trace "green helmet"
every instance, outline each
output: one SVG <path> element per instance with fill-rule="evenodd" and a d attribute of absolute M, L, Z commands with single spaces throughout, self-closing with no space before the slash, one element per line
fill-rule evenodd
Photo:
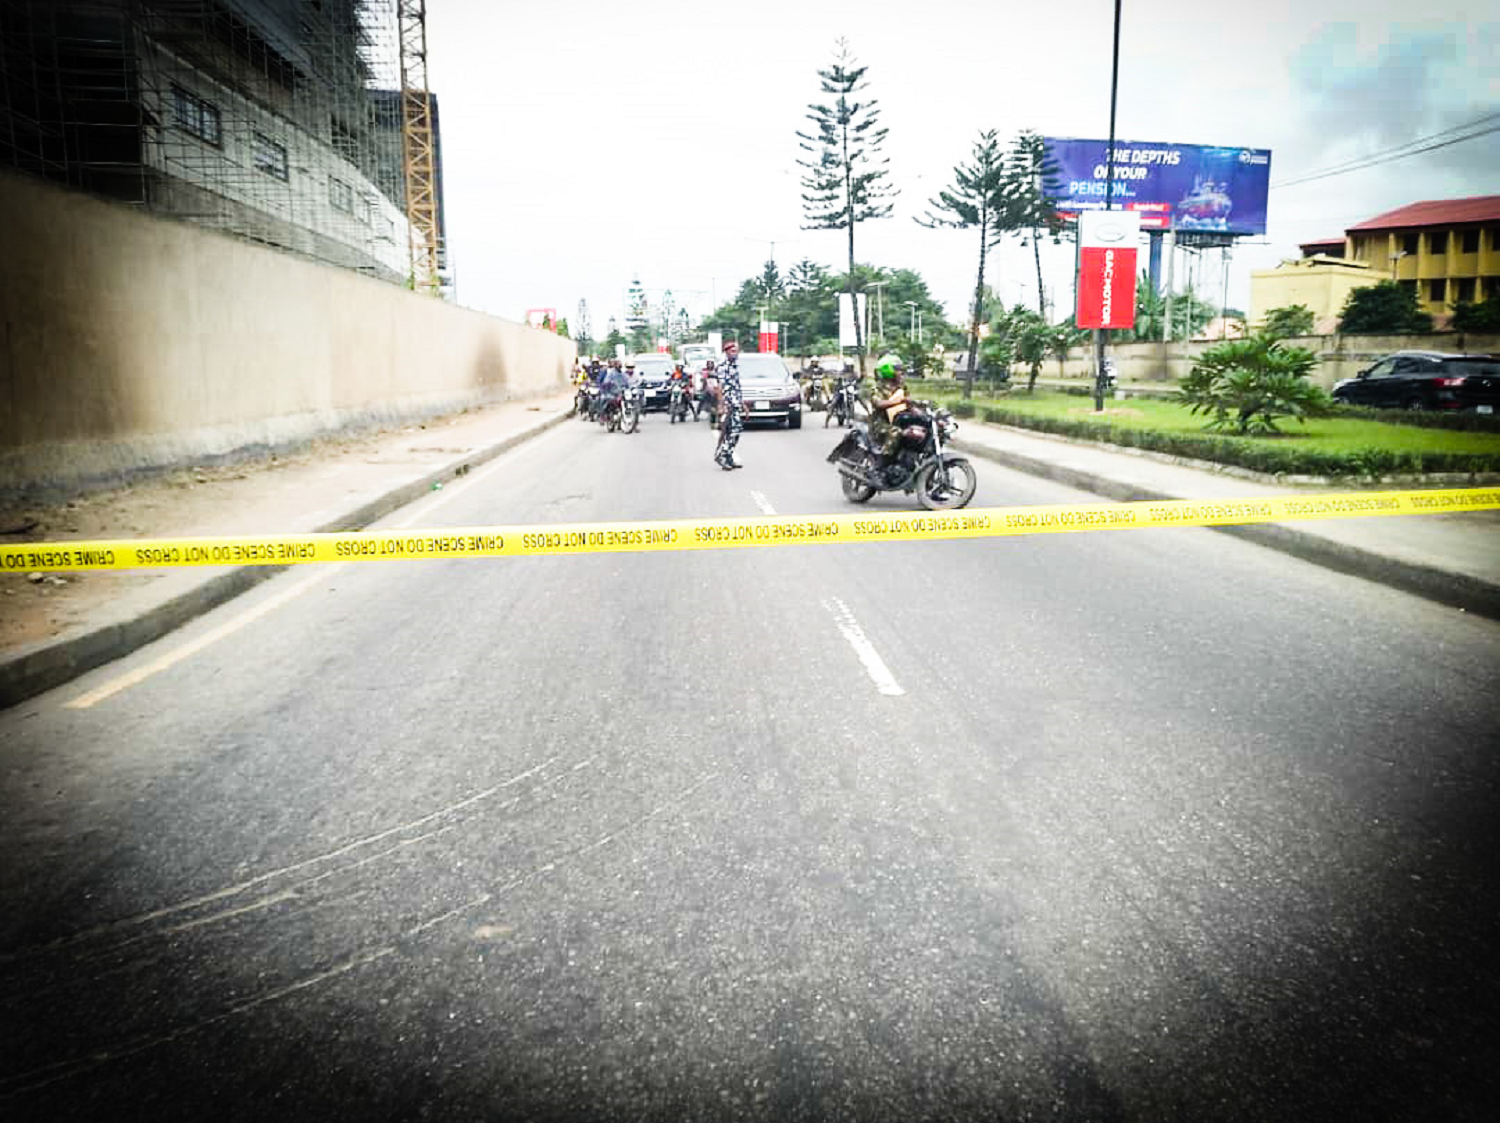
<path fill-rule="evenodd" d="M 891 379 L 904 372 L 904 363 L 898 355 L 889 353 L 879 359 L 875 367 L 875 376 L 880 379 Z"/>

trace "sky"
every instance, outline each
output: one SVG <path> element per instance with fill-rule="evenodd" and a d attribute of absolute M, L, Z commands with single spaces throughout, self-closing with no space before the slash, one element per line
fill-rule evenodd
<path fill-rule="evenodd" d="M 623 321 L 626 289 L 636 277 L 655 301 L 667 290 L 697 318 L 724 302 L 772 256 L 783 273 L 803 257 L 841 273 L 848 258 L 844 231 L 804 231 L 797 136 L 841 37 L 861 66 L 889 134 L 884 147 L 896 196 L 893 216 L 856 226 L 857 261 L 919 272 L 953 321 L 973 294 L 978 232 L 924 229 L 914 221 L 969 159 L 978 133 L 993 128 L 1005 142 L 1026 128 L 1045 136 L 1105 138 L 1109 132 L 1113 2 L 1076 0 L 1061 7 L 951 0 L 912 3 L 761 0 L 749 6 L 695 0 L 562 0 L 520 5 L 481 0 L 427 0 L 428 80 L 440 99 L 447 232 L 459 303 L 517 321 L 531 308 L 552 308 L 575 324 L 579 302 L 586 299 L 594 336 L 603 336 L 611 316 Z M 1218 250 L 1177 258 L 1177 281 L 1191 267 L 1200 293 L 1247 308 L 1250 272 L 1299 255 L 1298 242 L 1341 235 L 1345 228 L 1409 202 L 1500 193 L 1500 131 L 1414 156 L 1299 184 L 1280 184 L 1500 113 L 1500 21 L 1482 22 L 1469 0 L 1393 4 L 1390 0 L 1273 0 L 1251 7 L 1123 0 L 1116 136 L 1122 139 L 1271 149 L 1268 234 L 1236 244 L 1226 263 Z M 1012 241 L 991 257 L 986 278 L 1008 303 L 1037 301 L 1032 253 Z M 1059 247 L 1043 260 L 1046 285 L 1067 286 L 1073 251 Z M 1468 131 L 1500 126 L 1500 115 Z"/>

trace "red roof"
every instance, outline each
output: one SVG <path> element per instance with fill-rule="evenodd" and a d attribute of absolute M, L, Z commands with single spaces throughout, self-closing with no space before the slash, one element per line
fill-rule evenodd
<path fill-rule="evenodd" d="M 1311 240 L 1303 242 L 1299 244 L 1300 248 L 1305 248 L 1313 246 L 1344 246 L 1345 242 L 1345 238 L 1341 236 L 1335 237 Z"/>
<path fill-rule="evenodd" d="M 1414 203 L 1380 215 L 1349 228 L 1347 232 L 1374 231 L 1500 221 L 1500 194 L 1459 199 L 1428 201 Z"/>

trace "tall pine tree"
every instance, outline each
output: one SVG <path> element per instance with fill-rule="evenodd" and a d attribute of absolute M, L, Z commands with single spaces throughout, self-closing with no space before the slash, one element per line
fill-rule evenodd
<path fill-rule="evenodd" d="M 895 189 L 882 182 L 888 174 L 888 160 L 879 154 L 888 130 L 878 125 L 877 101 L 856 99 L 867 86 L 864 78 L 867 68 L 854 64 L 845 40 L 839 39 L 833 66 L 818 71 L 822 93 L 833 97 L 831 104 L 810 103 L 807 118 L 815 126 L 808 132 L 797 131 L 801 148 L 810 158 L 797 160 L 806 171 L 802 179 L 805 229 L 848 230 L 848 292 L 855 309 L 855 228 L 860 221 L 890 216 Z M 865 343 L 859 315 L 854 315 L 856 346 L 860 372 L 864 371 Z"/>
<path fill-rule="evenodd" d="M 979 228 L 979 255 L 975 294 L 972 300 L 964 394 L 970 397 L 977 358 L 980 325 L 984 322 L 984 283 L 987 252 L 998 244 L 1006 230 L 997 220 L 1002 215 L 1007 171 L 995 131 L 981 132 L 974 145 L 972 163 L 955 167 L 953 184 L 929 203 L 932 209 L 916 221 L 925 227 Z"/>

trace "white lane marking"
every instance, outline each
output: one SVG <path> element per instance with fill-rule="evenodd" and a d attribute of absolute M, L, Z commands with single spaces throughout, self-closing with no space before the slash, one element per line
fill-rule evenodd
<path fill-rule="evenodd" d="M 172 667 L 274 611 L 331 576 L 345 565 L 341 563 L 323 567 L 289 588 L 180 647 L 139 668 L 110 680 L 93 690 L 64 704 L 64 708 L 80 710 L 89 708 Z M 539 440 L 559 432 L 559 426 L 508 451 L 478 471 L 467 474 L 460 482 L 433 497 L 401 521 L 390 524 L 390 529 L 408 529 L 417 521 L 484 480 L 511 459 L 512 454 L 528 449 Z"/>
<path fill-rule="evenodd" d="M 764 494 L 755 490 L 751 490 L 750 496 L 762 513 L 768 516 L 773 516 L 777 513 L 774 508 Z"/>
<path fill-rule="evenodd" d="M 881 694 L 893 696 L 903 695 L 905 691 L 896 681 L 892 673 L 865 634 L 847 605 L 839 598 L 821 601 L 823 607 L 831 613 L 840 632 L 854 650 Z"/>

